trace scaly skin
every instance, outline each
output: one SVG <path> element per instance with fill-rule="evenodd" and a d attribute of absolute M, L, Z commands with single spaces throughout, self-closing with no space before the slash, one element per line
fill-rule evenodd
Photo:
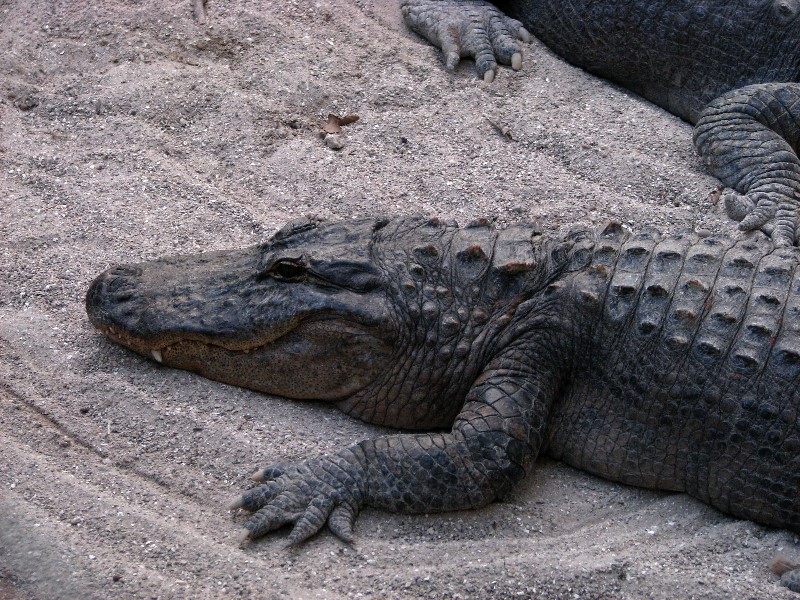
<path fill-rule="evenodd" d="M 291 522 L 290 543 L 300 542 L 327 524 L 337 536 L 350 541 L 354 519 L 363 505 L 411 513 L 476 508 L 502 497 L 530 470 L 540 452 L 617 482 L 684 492 L 732 515 L 800 532 L 800 248 L 776 248 L 758 231 L 739 241 L 686 235 L 663 239 L 654 230 L 632 235 L 613 224 L 598 234 L 578 229 L 563 238 L 544 236 L 531 226 L 520 225 L 499 231 L 483 220 L 464 228 L 434 219 L 404 218 L 324 224 L 304 222 L 290 224 L 263 245 L 243 250 L 173 258 L 111 269 L 97 278 L 87 294 L 87 310 L 93 324 L 113 339 L 167 365 L 190 369 L 225 382 L 291 397 L 331 400 L 347 413 L 372 423 L 416 430 L 450 428 L 449 432 L 399 434 L 361 442 L 331 455 L 266 468 L 258 475 L 263 484 L 245 493 L 234 505 L 255 512 L 245 526 L 244 539 L 253 539 Z"/>
<path fill-rule="evenodd" d="M 763 229 L 781 247 L 798 242 L 800 195 L 800 161 L 797 156 L 800 109 L 800 4 L 797 0 L 681 0 L 650 0 L 646 2 L 602 2 L 594 0 L 517 0 L 497 4 L 517 19 L 507 17 L 489 2 L 477 0 L 402 0 L 402 11 L 409 27 L 442 49 L 449 69 L 463 56 L 472 56 L 482 77 L 491 82 L 499 62 L 521 68 L 521 41 L 529 39 L 528 29 L 558 55 L 590 72 L 619 83 L 696 126 L 695 145 L 713 175 L 726 186 L 724 197 L 729 215 L 740 222 L 740 230 Z"/>

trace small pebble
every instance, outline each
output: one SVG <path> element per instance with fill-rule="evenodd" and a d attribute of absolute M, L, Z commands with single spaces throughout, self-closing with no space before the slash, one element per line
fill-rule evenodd
<path fill-rule="evenodd" d="M 18 109 L 22 111 L 27 111 L 31 110 L 39 105 L 38 99 L 32 95 L 27 95 L 24 97 L 16 100 L 15 104 Z"/>
<path fill-rule="evenodd" d="M 343 137 L 338 134 L 327 134 L 324 139 L 325 142 L 328 147 L 334 150 L 340 150 L 345 146 L 345 142 Z"/>

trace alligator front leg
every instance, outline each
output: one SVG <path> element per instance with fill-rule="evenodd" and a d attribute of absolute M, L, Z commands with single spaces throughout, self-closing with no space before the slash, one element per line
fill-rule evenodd
<path fill-rule="evenodd" d="M 796 152 L 800 144 L 800 85 L 791 83 L 754 84 L 728 93 L 713 102 L 702 112 L 695 129 L 694 138 L 696 148 L 712 173 L 728 187 L 722 197 L 730 217 L 738 221 L 742 230 L 763 229 L 778 246 L 791 246 L 798 240 L 800 197 L 800 161 Z"/>
<path fill-rule="evenodd" d="M 454 69 L 461 57 L 473 57 L 479 74 L 485 81 L 490 82 L 494 79 L 498 61 L 503 64 L 510 65 L 516 70 L 520 69 L 522 58 L 520 41 L 531 42 L 531 36 L 520 22 L 506 16 L 490 3 L 479 0 L 404 0 L 401 4 L 403 16 L 409 28 L 421 35 L 443 51 L 447 68 Z"/>
<path fill-rule="evenodd" d="M 327 523 L 334 534 L 346 541 L 351 541 L 354 520 L 362 506 L 370 506 L 394 512 L 427 513 L 480 507 L 504 496 L 528 471 L 541 447 L 549 402 L 553 394 L 553 386 L 544 387 L 535 375 L 519 370 L 517 361 L 508 360 L 509 366 L 502 360 L 483 374 L 467 396 L 466 402 L 450 433 L 398 435 L 363 441 L 333 455 L 313 458 L 291 467 L 266 468 L 260 475 L 267 482 L 245 493 L 232 507 L 255 511 L 245 525 L 242 540 L 255 539 L 286 524 L 294 524 L 288 543 L 295 544 L 313 535 Z"/>

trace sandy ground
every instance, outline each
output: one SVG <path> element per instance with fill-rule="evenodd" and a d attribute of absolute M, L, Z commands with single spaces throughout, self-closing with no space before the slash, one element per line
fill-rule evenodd
<path fill-rule="evenodd" d="M 705 174 L 692 149 L 690 127 L 628 93 L 566 65 L 537 43 L 529 44 L 522 72 L 502 71 L 491 86 L 477 81 L 470 64 L 450 73 L 442 68 L 439 54 L 403 27 L 396 0 L 210 1 L 206 25 L 193 21 L 190 1 L 91 2 L 0 1 L 0 586 L 0 598 L 355 597 L 396 598 L 797 598 L 778 584 L 766 565 L 777 552 L 799 555 L 798 536 L 727 517 L 689 498 L 612 484 L 545 459 L 506 501 L 476 512 L 404 517 L 366 509 L 357 524 L 355 545 L 342 545 L 326 532 L 294 551 L 283 549 L 284 531 L 242 549 L 234 541 L 242 520 L 224 510 L 258 465 L 298 459 L 383 433 L 323 405 L 276 399 L 161 367 L 107 341 L 90 327 L 82 305 L 89 280 L 111 264 L 257 243 L 285 221 L 307 212 L 336 219 L 373 213 L 431 213 L 466 221 L 488 213 L 506 221 L 535 218 L 549 228 L 614 219 L 633 226 L 655 224 L 670 232 L 691 228 L 734 230 L 707 195 L 717 182 Z M 356 113 L 361 119 L 346 129 L 346 147 L 337 153 L 324 146 L 316 132 L 328 113 Z M 490 123 L 509 128 L 510 140 Z"/>

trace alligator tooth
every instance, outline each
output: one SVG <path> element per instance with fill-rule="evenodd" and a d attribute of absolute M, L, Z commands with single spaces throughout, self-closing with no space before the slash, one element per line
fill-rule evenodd
<path fill-rule="evenodd" d="M 152 350 L 151 353 L 152 358 L 159 363 L 163 362 L 161 350 Z"/>

